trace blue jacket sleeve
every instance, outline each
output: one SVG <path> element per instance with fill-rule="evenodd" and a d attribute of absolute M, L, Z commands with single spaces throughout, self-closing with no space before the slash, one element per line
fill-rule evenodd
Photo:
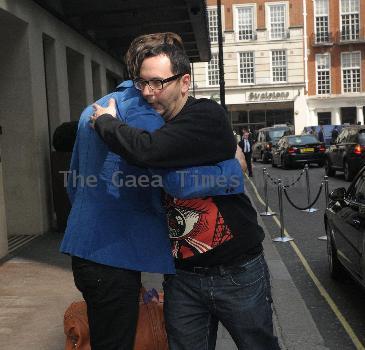
<path fill-rule="evenodd" d="M 230 159 L 211 166 L 203 166 L 180 169 L 176 169 L 167 171 L 154 169 L 153 173 L 161 176 L 164 190 L 173 197 L 181 199 L 186 199 L 233 194 L 244 193 L 244 179 L 243 172 L 239 163 L 236 159 Z"/>

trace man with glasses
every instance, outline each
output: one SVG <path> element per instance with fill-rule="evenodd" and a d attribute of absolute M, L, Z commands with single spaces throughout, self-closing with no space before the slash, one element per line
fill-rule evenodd
<path fill-rule="evenodd" d="M 165 298 L 164 311 L 170 350 L 188 350 L 215 349 L 218 320 L 226 327 L 239 349 L 271 350 L 279 348 L 277 340 L 273 333 L 270 286 L 267 267 L 262 251 L 263 229 L 258 225 L 256 212 L 245 194 L 233 194 L 224 196 L 211 196 L 184 200 L 167 196 L 166 201 L 167 216 L 173 255 L 175 259 L 176 275 L 166 275 L 164 284 Z M 190 75 L 190 64 L 186 53 L 178 46 L 165 44 L 137 52 L 128 63 L 133 72 L 135 88 L 140 89 L 143 97 L 167 122 L 164 126 L 152 133 L 131 127 L 116 118 L 115 101 L 110 100 L 107 108 L 94 104 L 94 113 L 91 119 L 96 130 L 112 151 L 122 156 L 133 164 L 146 167 L 163 168 L 212 164 L 234 156 L 236 148 L 236 141 L 223 108 L 212 100 L 189 97 Z"/>
<path fill-rule="evenodd" d="M 82 293 L 87 305 L 90 334 L 91 350 L 132 350 L 133 346 L 138 312 L 138 298 L 141 281 L 140 272 L 175 273 L 168 235 L 165 210 L 162 206 L 160 182 L 164 185 L 164 189 L 178 197 L 186 197 L 205 196 L 211 194 L 224 194 L 228 191 L 243 192 L 242 170 L 240 164 L 234 159 L 222 162 L 214 166 L 208 166 L 175 171 L 167 169 L 163 171 L 154 170 L 154 176 L 149 170 L 128 164 L 125 159 L 110 151 L 95 132 L 90 128 L 89 119 L 93 109 L 90 105 L 82 113 L 72 157 L 67 189 L 72 203 L 72 207 L 64 237 L 61 246 L 61 251 L 72 256 L 72 267 L 76 286 Z M 104 104 L 112 97 L 117 100 L 118 116 L 130 125 L 150 132 L 163 126 L 164 122 L 160 115 L 150 107 L 133 86 L 132 81 L 125 81 L 118 87 L 117 91 L 99 100 L 98 104 Z M 174 33 L 159 33 L 140 37 L 130 48 L 130 52 L 153 47 L 166 41 L 173 43 L 178 39 Z M 202 185 L 193 181 L 199 174 L 206 176 L 226 174 L 227 183 L 220 186 Z M 230 183 L 230 177 L 233 181 L 234 174 L 238 183 Z M 155 174 L 162 175 L 156 178 Z"/>

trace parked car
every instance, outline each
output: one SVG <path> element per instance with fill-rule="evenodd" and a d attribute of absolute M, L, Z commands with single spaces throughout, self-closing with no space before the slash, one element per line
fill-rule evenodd
<path fill-rule="evenodd" d="M 279 165 L 285 168 L 289 168 L 296 164 L 305 163 L 315 163 L 322 167 L 324 163 L 326 148 L 324 142 L 320 142 L 314 135 L 293 135 L 291 136 L 284 136 L 279 140 L 277 144 L 272 146 L 272 166 L 275 167 Z"/>
<path fill-rule="evenodd" d="M 263 128 L 258 130 L 257 139 L 252 148 L 252 157 L 253 161 L 260 159 L 264 163 L 271 161 L 272 157 L 271 149 L 273 145 L 275 145 L 282 136 L 294 134 L 294 130 L 293 126 L 279 125 L 281 126 L 276 126 Z"/>
<path fill-rule="evenodd" d="M 338 136 L 334 144 L 330 146 L 327 152 L 325 162 L 326 175 L 330 176 L 334 176 L 337 171 L 344 171 L 344 176 L 346 181 L 351 181 L 356 174 L 365 163 L 365 125 L 354 125 L 352 126 L 344 127 Z"/>
<path fill-rule="evenodd" d="M 324 215 L 324 221 L 327 237 L 327 250 L 330 274 L 334 278 L 341 279 L 346 271 L 365 288 L 365 250 L 365 167 L 363 167 L 346 192 L 346 188 L 338 188 L 332 191 L 329 196 L 330 201 Z"/>
<path fill-rule="evenodd" d="M 342 125 L 323 125 L 324 143 L 325 141 L 326 147 L 329 147 L 334 140 L 332 140 L 332 132 L 335 127 L 337 128 L 338 133 L 340 133 L 343 127 Z M 314 135 L 318 137 L 318 133 L 320 129 L 320 126 L 316 125 L 318 126 L 307 126 L 303 128 L 302 134 L 312 134 L 314 130 Z"/>

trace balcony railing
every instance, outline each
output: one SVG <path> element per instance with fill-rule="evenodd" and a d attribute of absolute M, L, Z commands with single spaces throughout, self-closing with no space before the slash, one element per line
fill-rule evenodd
<path fill-rule="evenodd" d="M 291 30 L 287 29 L 279 33 L 278 32 L 272 33 L 269 29 L 267 33 L 268 37 L 267 39 L 270 40 L 285 40 L 290 38 L 290 31 Z"/>
<path fill-rule="evenodd" d="M 253 41 L 257 40 L 257 32 L 255 31 L 245 31 L 241 33 L 239 31 L 238 36 L 238 40 L 241 41 Z"/>
<path fill-rule="evenodd" d="M 333 45 L 334 40 L 333 36 L 331 32 L 323 32 L 319 33 L 314 33 L 311 38 L 312 47 L 313 46 L 328 46 Z"/>
<path fill-rule="evenodd" d="M 338 40 L 339 44 L 355 43 L 359 43 L 365 42 L 365 36 L 364 29 L 360 31 L 360 29 L 356 29 L 353 31 L 348 31 L 350 30 L 343 31 L 339 31 L 338 34 Z"/>

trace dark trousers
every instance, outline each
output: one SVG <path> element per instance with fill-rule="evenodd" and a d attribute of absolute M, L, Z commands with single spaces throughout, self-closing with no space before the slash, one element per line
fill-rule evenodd
<path fill-rule="evenodd" d="M 215 350 L 218 324 L 220 320 L 232 337 L 239 350 L 280 350 L 277 339 L 273 333 L 270 283 L 267 266 L 263 256 L 260 255 L 250 261 L 230 267 L 223 267 L 217 272 L 202 274 L 180 270 L 174 275 L 165 276 L 164 287 L 164 310 L 166 326 L 170 350 Z"/>
<path fill-rule="evenodd" d="M 98 264 L 91 261 L 72 256 L 72 267 L 75 284 L 85 299 L 87 306 L 90 334 L 90 342 L 92 350 L 133 350 L 138 315 L 139 301 L 139 292 L 141 284 L 141 276 L 140 272 Z"/>
<path fill-rule="evenodd" d="M 252 162 L 251 160 L 252 156 L 252 152 L 244 152 L 244 154 L 247 165 L 248 172 L 249 176 L 252 176 Z"/>

